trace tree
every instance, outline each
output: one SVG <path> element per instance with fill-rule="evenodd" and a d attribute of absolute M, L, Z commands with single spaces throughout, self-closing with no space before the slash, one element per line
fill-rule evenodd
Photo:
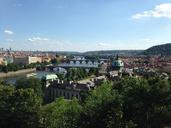
<path fill-rule="evenodd" d="M 171 87 L 169 81 L 158 78 L 144 79 L 140 79 L 134 78 L 126 77 L 113 83 L 107 82 L 93 90 L 85 100 L 83 103 L 83 111 L 81 116 L 80 123 L 81 127 L 86 128 L 114 128 L 123 127 L 123 128 L 127 127 L 152 128 L 159 128 L 167 126 L 170 126 L 171 118 Z"/>
<path fill-rule="evenodd" d="M 158 128 L 162 127 L 170 123 L 171 121 L 171 113 L 169 113 L 170 108 L 171 104 L 171 87 L 168 81 L 157 78 L 146 79 L 126 78 L 125 78 L 120 81 L 114 83 L 113 88 L 114 90 L 118 90 L 118 91 L 123 97 L 123 115 L 124 119 L 128 121 L 133 121 L 140 128 L 154 128 L 152 127 Z"/>
<path fill-rule="evenodd" d="M 168 80 L 171 86 L 171 75 L 170 73 Z"/>
<path fill-rule="evenodd" d="M 8 73 L 9 69 L 8 71 L 8 67 L 4 65 L 2 68 L 2 70 L 4 73 Z"/>
<path fill-rule="evenodd" d="M 41 81 L 39 79 L 32 77 L 28 78 L 22 79 L 17 80 L 15 86 L 16 84 L 16 89 L 21 89 L 32 88 L 39 97 L 42 97 L 43 94 L 42 89 L 43 89 Z"/>
<path fill-rule="evenodd" d="M 60 64 L 61 62 L 60 58 L 53 58 L 55 59 L 51 59 L 51 63 L 54 64 Z"/>
<path fill-rule="evenodd" d="M 21 80 L 14 86 L 6 86 L 0 85 L 0 128 L 11 128 L 15 127 L 20 128 L 35 128 L 39 127 L 44 128 L 107 128 L 136 128 L 134 127 L 143 128 L 159 128 L 167 126 L 171 126 L 171 85 L 169 81 L 164 79 L 156 78 L 151 78 L 149 79 L 125 77 L 120 80 L 113 82 L 109 81 L 105 82 L 100 86 L 89 92 L 84 91 L 80 92 L 82 98 L 82 102 L 77 102 L 79 101 L 75 99 L 69 100 L 65 100 L 64 98 L 60 98 L 53 102 L 52 103 L 41 106 L 40 89 L 40 82 L 33 78 Z M 71 69 L 71 74 L 78 75 L 79 70 L 74 70 L 75 73 Z"/>
<path fill-rule="evenodd" d="M 64 80 L 64 74 L 62 73 L 56 73 L 57 77 L 58 75 L 59 80 Z"/>
<path fill-rule="evenodd" d="M 41 102 L 40 103 L 40 98 L 35 94 L 33 89 L 21 89 L 15 90 L 14 86 L 4 86 L 0 85 L 0 126 L 2 128 L 28 128 L 32 127 L 33 128 L 37 128 L 39 124 L 39 113 Z"/>
<path fill-rule="evenodd" d="M 13 63 L 9 63 L 8 65 L 7 63 L 7 67 L 9 71 L 15 71 L 19 70 L 19 66 Z"/>
<path fill-rule="evenodd" d="M 68 101 L 70 100 L 64 100 L 63 98 L 59 98 L 54 102 L 45 106 L 43 106 L 42 111 L 42 117 L 41 124 L 42 122 L 42 127 L 49 128 L 78 128 L 78 120 L 80 117 L 81 110 L 81 106 L 79 105 L 77 100 L 75 99 Z"/>
<path fill-rule="evenodd" d="M 22 127 L 30 128 L 28 127 L 37 128 L 39 125 L 39 118 L 41 101 L 39 97 L 35 94 L 33 89 L 17 89 L 13 95 L 12 100 L 12 106 L 14 110 L 12 112 L 12 121 L 14 122 L 13 126 L 14 128 L 14 126 L 20 128 L 18 127 L 24 128 Z"/>
<path fill-rule="evenodd" d="M 1 114 L 0 119 L 0 127 L 4 128 L 8 126 L 9 121 L 8 118 L 9 120 L 11 116 L 10 111 L 11 107 L 11 103 L 10 96 L 11 98 L 14 92 L 14 89 L 16 89 L 12 86 L 6 86 L 0 85 L 0 116 Z"/>
<path fill-rule="evenodd" d="M 96 75 L 97 77 L 98 73 L 98 69 L 92 68 L 89 70 L 89 75 Z"/>
<path fill-rule="evenodd" d="M 124 123 L 122 119 L 123 114 L 122 109 L 122 103 L 121 96 L 116 92 L 112 90 L 112 87 L 110 83 L 105 83 L 93 91 L 92 92 L 85 102 L 83 109 L 83 112 L 81 116 L 80 123 L 81 127 L 84 128 L 115 128 L 122 127 L 123 123 Z"/>

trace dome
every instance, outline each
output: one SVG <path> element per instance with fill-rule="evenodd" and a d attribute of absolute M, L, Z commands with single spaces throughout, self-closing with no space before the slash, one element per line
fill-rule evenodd
<path fill-rule="evenodd" d="M 122 61 L 123 60 L 117 59 L 119 60 L 115 60 L 112 62 L 112 66 L 115 67 L 123 67 L 124 65 Z"/>
<path fill-rule="evenodd" d="M 123 67 L 124 67 L 124 64 L 122 60 L 117 57 L 115 60 L 113 60 L 111 64 L 113 70 L 114 69 L 118 70 Z"/>
<path fill-rule="evenodd" d="M 58 78 L 56 74 L 48 74 L 44 76 L 43 75 L 42 80 L 54 80 Z"/>

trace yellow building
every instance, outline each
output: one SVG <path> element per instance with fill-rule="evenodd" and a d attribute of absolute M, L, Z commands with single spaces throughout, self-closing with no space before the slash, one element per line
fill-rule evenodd
<path fill-rule="evenodd" d="M 0 61 L 0 65 L 5 65 L 4 57 L 3 59 L 1 56 Z"/>
<path fill-rule="evenodd" d="M 42 58 L 42 62 L 50 62 L 51 60 L 51 58 L 46 56 L 43 56 Z"/>
<path fill-rule="evenodd" d="M 40 57 L 24 56 L 15 56 L 14 58 L 14 62 L 15 64 L 19 64 L 28 65 L 28 64 L 40 62 L 41 63 L 42 62 L 42 58 Z"/>
<path fill-rule="evenodd" d="M 42 58 L 40 57 L 36 57 L 28 56 L 28 64 L 35 63 L 39 62 L 40 64 L 42 62 Z"/>

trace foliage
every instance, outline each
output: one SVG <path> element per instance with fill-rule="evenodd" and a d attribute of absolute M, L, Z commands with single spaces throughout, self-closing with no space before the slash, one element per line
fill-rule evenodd
<path fill-rule="evenodd" d="M 33 89 L 22 89 L 14 90 L 16 89 L 12 86 L 4 86 L 0 85 L 0 126 L 2 128 L 28 128 L 32 127 L 33 128 L 37 128 L 39 124 L 40 102 L 40 98 L 36 96 Z"/>
<path fill-rule="evenodd" d="M 91 68 L 89 71 L 89 75 L 92 76 L 90 75 L 94 75 L 98 76 L 98 69 L 96 68 Z"/>
<path fill-rule="evenodd" d="M 56 73 L 57 77 L 58 75 L 59 80 L 64 80 L 64 74 L 62 73 Z"/>
<path fill-rule="evenodd" d="M 43 63 L 38 62 L 36 63 L 32 63 L 27 65 L 19 64 L 10 63 L 6 65 L 0 65 L 0 72 L 8 73 L 8 72 L 12 71 L 16 71 L 24 69 L 34 68 L 39 67 L 39 68 L 42 67 L 40 68 L 44 67 L 46 67 L 44 66 L 49 64 L 49 62 L 41 62 Z"/>
<path fill-rule="evenodd" d="M 108 127 L 117 128 L 119 127 L 124 128 L 129 127 L 134 128 L 132 127 L 145 128 L 160 128 L 168 125 L 169 127 L 171 120 L 171 86 L 168 80 L 164 80 L 159 78 L 144 79 L 140 79 L 132 78 L 128 77 L 121 80 L 113 83 L 113 84 L 109 83 L 105 83 L 96 89 L 91 92 L 91 93 L 85 101 L 83 105 L 83 111 L 81 116 L 80 123 L 81 127 L 86 128 L 110 128 Z"/>
<path fill-rule="evenodd" d="M 41 123 L 42 121 L 42 127 L 49 128 L 78 128 L 78 120 L 80 117 L 81 110 L 81 106 L 79 105 L 77 100 L 76 99 L 70 100 L 72 101 L 67 101 L 62 98 L 59 98 L 54 102 L 45 106 L 43 106 L 42 111 L 42 118 Z"/>
<path fill-rule="evenodd" d="M 144 54 L 149 55 L 171 55 L 171 43 L 166 43 L 168 44 L 165 44 L 154 46 L 144 51 Z"/>
<path fill-rule="evenodd" d="M 17 80 L 15 85 L 16 87 L 16 89 L 21 89 L 32 88 L 39 97 L 42 97 L 43 93 L 42 94 L 42 89 L 43 89 L 41 81 L 39 79 L 32 77 L 28 78 L 26 78 Z"/>
<path fill-rule="evenodd" d="M 60 58 L 53 58 L 55 59 L 51 59 L 51 63 L 54 64 L 60 64 L 61 62 Z"/>
<path fill-rule="evenodd" d="M 169 124 L 171 117 L 171 113 L 168 113 L 171 103 L 171 86 L 167 80 L 163 80 L 158 78 L 152 78 L 148 80 L 142 79 L 128 78 L 126 78 L 118 82 L 113 85 L 114 90 L 118 90 L 123 97 L 123 103 L 124 101 L 123 108 L 124 117 L 127 121 L 131 120 L 140 128 L 154 128 L 152 127 L 158 128 L 162 127 L 167 124 Z"/>
<path fill-rule="evenodd" d="M 71 80 L 74 81 L 83 79 L 87 77 L 88 75 L 88 73 L 84 70 L 86 69 L 79 69 L 71 68 L 67 70 L 67 72 L 66 76 L 67 80 Z"/>
<path fill-rule="evenodd" d="M 85 56 L 85 60 L 86 59 L 94 61 L 98 61 L 99 59 L 99 55 L 93 54 L 95 55 Z"/>
<path fill-rule="evenodd" d="M 82 92 L 80 93 L 84 98 L 83 102 L 79 102 L 75 99 L 67 100 L 60 98 L 53 102 L 52 103 L 41 106 L 40 93 L 40 83 L 35 79 L 31 78 L 27 80 L 22 80 L 17 82 L 16 86 L 16 90 L 14 86 L 4 86 L 0 85 L 0 127 L 4 128 L 8 127 L 9 128 L 15 127 L 19 128 L 21 127 L 28 128 L 32 127 L 53 128 L 116 128 L 159 128 L 167 126 L 171 126 L 171 87 L 170 80 L 167 80 L 159 78 L 148 78 L 150 79 L 124 77 L 120 80 L 113 82 L 109 81 L 105 82 L 100 86 L 89 92 Z M 73 71 L 71 76 L 74 76 L 75 71 Z"/>
<path fill-rule="evenodd" d="M 20 66 L 13 63 L 9 63 L 11 64 L 4 65 L 0 65 L 0 71 L 3 72 L 8 73 L 6 72 L 12 71 L 16 71 L 20 69 L 19 67 Z"/>
<path fill-rule="evenodd" d="M 83 114 L 82 112 L 81 119 L 81 127 L 86 128 L 98 128 L 113 127 L 115 128 L 122 127 L 122 118 L 123 114 L 122 109 L 122 105 L 121 96 L 116 92 L 112 90 L 112 86 L 111 85 L 106 83 L 107 84 L 104 84 L 92 92 L 90 96 L 88 97 L 86 102 L 84 105 Z"/>

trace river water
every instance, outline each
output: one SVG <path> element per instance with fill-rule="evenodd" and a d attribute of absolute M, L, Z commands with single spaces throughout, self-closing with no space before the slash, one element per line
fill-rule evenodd
<path fill-rule="evenodd" d="M 7 84 L 15 84 L 16 81 L 23 78 L 27 78 L 27 75 L 30 74 L 32 74 L 30 73 L 25 73 L 27 74 L 22 74 L 15 76 L 4 78 L 1 79 L 5 81 L 6 81 Z M 37 74 L 33 77 L 40 79 L 47 74 L 55 74 L 53 72 L 41 71 L 37 71 L 33 72 L 32 73 L 36 73 Z"/>

